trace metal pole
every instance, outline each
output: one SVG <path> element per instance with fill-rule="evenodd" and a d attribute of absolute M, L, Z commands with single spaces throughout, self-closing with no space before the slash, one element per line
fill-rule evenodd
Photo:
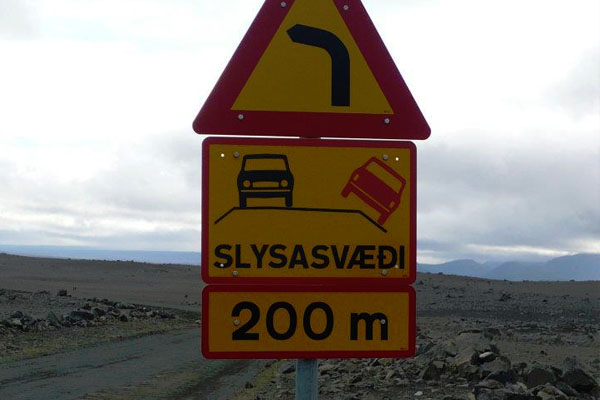
<path fill-rule="evenodd" d="M 302 360 L 297 360 L 296 373 L 296 400 L 318 400 L 318 360 Z"/>

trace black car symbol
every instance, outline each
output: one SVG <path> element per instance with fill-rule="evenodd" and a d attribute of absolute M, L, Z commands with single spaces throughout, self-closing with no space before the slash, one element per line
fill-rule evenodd
<path fill-rule="evenodd" d="M 237 179 L 240 207 L 247 208 L 247 199 L 251 197 L 258 198 L 272 198 L 283 197 L 285 200 L 285 207 L 292 207 L 292 194 L 294 183 L 294 179 L 289 167 L 288 161 L 286 155 L 274 154 L 253 154 L 244 156 L 240 172 Z"/>

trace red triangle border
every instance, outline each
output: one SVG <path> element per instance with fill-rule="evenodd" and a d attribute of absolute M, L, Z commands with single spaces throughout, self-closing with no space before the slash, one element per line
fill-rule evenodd
<path fill-rule="evenodd" d="M 279 0 L 266 0 L 195 120 L 193 124 L 194 131 L 200 134 L 320 137 L 424 140 L 429 137 L 431 130 L 409 90 L 360 0 L 332 0 L 336 6 L 394 112 L 394 115 L 375 114 L 257 111 L 246 111 L 230 110 L 232 106 L 295 1 L 287 0 L 284 8 Z"/>

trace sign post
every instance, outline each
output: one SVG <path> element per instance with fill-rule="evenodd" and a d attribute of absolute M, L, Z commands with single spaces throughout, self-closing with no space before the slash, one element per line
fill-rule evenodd
<path fill-rule="evenodd" d="M 416 322 L 416 298 L 412 285 L 416 276 L 416 149 L 413 143 L 399 140 L 424 140 L 430 135 L 429 127 L 360 0 L 266 0 L 258 14 L 192 125 L 198 134 L 239 136 L 224 138 L 211 137 L 204 140 L 202 154 L 202 278 L 208 284 L 202 292 L 202 354 L 208 359 L 297 359 L 296 399 L 318 399 L 318 358 L 413 357 L 415 350 Z M 329 140 L 320 138 L 381 139 L 387 140 Z M 293 136 L 288 139 L 263 138 L 267 136 Z"/>
<path fill-rule="evenodd" d="M 318 360 L 310 359 L 312 360 L 305 360 L 299 359 L 297 361 L 296 374 L 296 400 L 318 400 Z"/>

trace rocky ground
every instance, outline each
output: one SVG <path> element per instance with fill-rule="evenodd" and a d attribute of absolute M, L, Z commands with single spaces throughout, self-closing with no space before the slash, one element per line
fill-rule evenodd
<path fill-rule="evenodd" d="M 416 282 L 418 311 L 417 356 L 411 359 L 397 360 L 390 359 L 324 360 L 319 361 L 319 385 L 320 399 L 470 399 L 489 400 L 591 399 L 600 399 L 598 384 L 600 380 L 600 282 L 511 282 L 426 274 L 421 274 Z M 248 382 L 246 390 L 236 399 L 295 399 L 295 361 L 269 362 L 263 374 L 254 382 Z"/>
<path fill-rule="evenodd" d="M 30 357 L 57 352 L 116 339 L 155 333 L 193 326 L 199 315 L 189 312 L 114 301 L 106 299 L 73 297 L 67 289 L 61 289 L 53 294 L 48 291 L 30 292 L 0 289 L 0 363 Z"/>
<path fill-rule="evenodd" d="M 600 399 L 600 282 L 509 282 L 433 274 L 418 274 L 414 287 L 417 292 L 417 353 L 414 358 L 397 360 L 385 359 L 319 360 L 319 399 L 379 399 L 507 399 Z M 118 344 L 122 339 L 143 336 L 140 340 L 169 336 L 151 334 L 198 326 L 201 285 L 199 268 L 119 262 L 38 259 L 0 254 L 0 289 L 0 318 L 0 375 L 20 359 L 41 360 L 35 356 L 57 353 L 80 354 L 79 348 L 93 346 L 98 349 Z M 155 352 L 141 345 L 121 364 L 132 363 L 135 367 L 121 377 L 126 386 L 116 384 L 103 394 L 90 394 L 91 398 L 123 399 L 148 398 L 262 400 L 294 398 L 295 360 L 238 363 L 239 370 L 217 361 L 202 360 L 193 332 L 189 348 L 183 347 L 180 354 L 197 355 L 196 364 L 190 368 L 188 359 L 163 372 L 148 372 L 141 386 L 133 383 L 142 365 L 157 364 L 142 357 Z M 232 388 L 225 397 L 213 395 L 225 387 Z M 179 343 L 182 339 L 169 337 L 159 343 Z M 259 372 L 244 375 L 251 365 Z M 69 384 L 86 386 L 86 382 L 73 381 Z M 220 364 L 223 369 L 209 369 Z M 40 389 L 46 383 L 40 379 Z"/>

